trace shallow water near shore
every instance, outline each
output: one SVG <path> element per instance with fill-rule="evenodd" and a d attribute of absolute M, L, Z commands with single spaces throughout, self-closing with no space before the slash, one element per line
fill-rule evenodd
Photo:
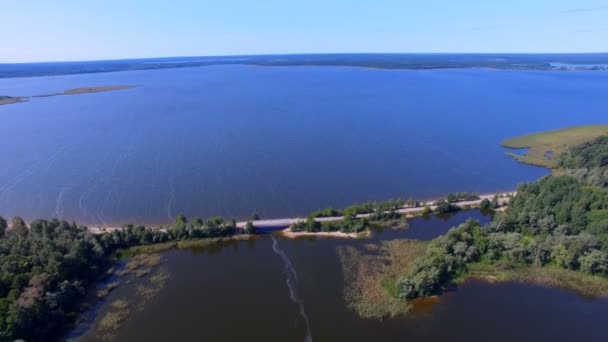
<path fill-rule="evenodd" d="M 434 303 L 422 305 L 406 316 L 382 321 L 361 319 L 348 309 L 343 297 L 344 280 L 337 250 L 340 246 L 360 246 L 389 239 L 407 237 L 408 229 L 388 234 L 386 230 L 366 240 L 348 240 L 324 238 L 287 240 L 268 235 L 249 241 L 235 241 L 193 250 L 173 250 L 163 253 L 163 266 L 169 270 L 171 277 L 165 288 L 140 311 L 133 311 L 116 332 L 114 341 L 165 341 L 169 340 L 192 341 L 210 340 L 215 341 L 359 341 L 382 340 L 441 341 L 448 339 L 455 341 L 483 340 L 502 341 L 536 341 L 540 340 L 569 341 L 580 338 L 591 341 L 602 341 L 603 319 L 608 312 L 608 300 L 587 300 L 567 291 L 519 284 L 493 284 L 471 281 L 446 294 Z M 446 220 L 433 217 L 410 219 L 410 238 L 432 239 L 470 217 L 486 222 L 490 219 L 476 211 L 464 211 Z M 137 286 L 136 282 L 114 291 L 100 310 L 102 314 L 112 300 L 131 297 L 129 288 Z M 96 342 L 103 340 L 91 329 L 79 340 Z M 431 226 L 436 227 L 433 234 L 419 235 Z"/>
<path fill-rule="evenodd" d="M 111 92 L 32 99 L 28 102 L 0 107 L 3 129 L 3 166 L 0 170 L 0 214 L 5 216 L 56 217 L 96 226 L 120 225 L 126 223 L 167 224 L 178 214 L 206 217 L 217 215 L 244 219 L 254 212 L 265 218 L 299 216 L 327 206 L 340 207 L 357 202 L 411 196 L 420 199 L 436 198 L 452 191 L 489 192 L 512 190 L 518 182 L 532 181 L 549 172 L 543 169 L 519 164 L 505 156 L 499 142 L 512 136 L 578 124 L 598 123 L 605 120 L 608 98 L 604 95 L 608 74 L 601 72 L 540 72 L 469 70 L 380 70 L 344 67 L 257 67 L 237 65 L 0 80 L 0 95 L 21 96 L 60 92 L 66 89 L 103 85 L 137 85 L 137 88 Z"/>

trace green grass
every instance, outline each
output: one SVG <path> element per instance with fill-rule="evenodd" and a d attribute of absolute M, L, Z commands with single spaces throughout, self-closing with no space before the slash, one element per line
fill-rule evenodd
<path fill-rule="evenodd" d="M 608 135 L 608 125 L 604 124 L 597 124 L 595 125 L 577 126 L 561 129 L 525 135 L 512 138 L 505 140 L 501 143 L 502 146 L 515 149 L 529 148 L 526 154 L 520 155 L 513 153 L 506 154 L 521 162 L 529 164 L 551 168 L 556 166 L 555 162 L 558 156 L 566 151 L 572 146 L 578 145 L 592 140 L 604 135 Z M 547 158 L 548 153 L 553 153 L 551 158 Z"/>

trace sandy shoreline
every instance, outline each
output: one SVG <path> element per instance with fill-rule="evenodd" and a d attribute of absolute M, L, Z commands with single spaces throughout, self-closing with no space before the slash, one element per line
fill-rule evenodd
<path fill-rule="evenodd" d="M 114 85 L 110 86 L 104 86 L 84 87 L 65 90 L 62 92 L 58 93 L 44 94 L 31 96 L 34 98 L 47 97 L 67 95 L 75 95 L 93 93 L 113 91 L 121 90 L 130 89 L 137 87 L 132 85 Z"/>
<path fill-rule="evenodd" d="M 133 85 L 112 85 L 110 86 L 102 86 L 86 87 L 70 89 L 57 93 L 44 94 L 29 96 L 0 96 L 0 105 L 6 105 L 18 103 L 27 102 L 31 99 L 38 98 L 43 98 L 48 97 L 70 95 L 74 95 L 103 92 L 123 90 L 130 89 L 138 87 Z"/>
<path fill-rule="evenodd" d="M 23 97 L 6 97 L 0 96 L 0 105 L 6 105 L 24 102 L 27 102 L 27 99 Z"/>
<path fill-rule="evenodd" d="M 254 226 L 260 228 L 279 228 L 285 237 L 290 238 L 309 236 L 319 236 L 343 238 L 358 238 L 358 233 L 326 232 L 293 232 L 288 228 L 299 222 L 305 222 L 307 218 L 303 217 L 296 217 L 294 218 L 282 218 L 259 220 L 251 221 Z M 500 208 L 496 209 L 498 211 L 503 211 L 510 200 L 510 196 L 516 195 L 515 191 L 503 192 L 479 195 L 480 199 L 476 200 L 455 202 L 453 204 L 463 209 L 475 207 L 479 206 L 484 199 L 492 200 L 495 196 L 499 196 L 498 201 Z M 423 212 L 427 206 L 433 211 L 438 207 L 432 204 L 438 200 L 430 200 L 421 203 L 416 207 L 404 207 L 395 211 L 406 216 L 406 218 L 412 218 Z M 99 234 L 123 228 L 119 226 L 112 226 L 102 227 L 91 225 L 87 228 L 94 234 Z M 336 216 L 334 217 L 324 217 L 314 218 L 319 222 L 343 221 L 343 216 Z M 237 227 L 243 229 L 249 221 L 241 221 L 237 223 Z M 166 229 L 167 224 L 166 225 L 150 226 L 149 229 Z M 371 217 L 371 213 L 357 215 L 357 218 L 362 218 Z"/>

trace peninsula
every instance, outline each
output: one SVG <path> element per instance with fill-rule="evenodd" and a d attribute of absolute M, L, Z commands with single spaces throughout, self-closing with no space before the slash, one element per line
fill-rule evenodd
<path fill-rule="evenodd" d="M 69 95 L 74 95 L 103 92 L 123 90 L 129 89 L 137 87 L 132 85 L 112 85 L 108 86 L 98 86 L 69 89 L 59 93 L 52 93 L 48 94 L 34 95 L 29 97 L 21 96 L 0 96 L 0 105 L 6 105 L 29 101 L 31 99 L 36 98 L 40 98 L 56 96 Z"/>
<path fill-rule="evenodd" d="M 35 97 L 46 97 L 66 95 L 74 95 L 91 93 L 106 92 L 111 91 L 124 90 L 134 88 L 138 86 L 126 85 L 112 85 L 110 86 L 102 86 L 86 87 L 70 89 L 64 91 L 60 93 L 55 93 L 39 95 L 32 96 Z"/>
<path fill-rule="evenodd" d="M 502 141 L 502 146 L 513 149 L 528 149 L 525 153 L 519 154 L 507 151 L 507 155 L 523 163 L 550 168 L 556 168 L 559 156 L 568 151 L 569 148 L 592 140 L 602 136 L 608 135 L 608 124 L 597 124 L 593 125 L 576 126 L 555 130 L 525 135 L 512 138 Z"/>
<path fill-rule="evenodd" d="M 0 97 L 0 105 L 5 105 L 23 102 L 27 101 L 27 98 L 21 97 L 1 96 Z"/>

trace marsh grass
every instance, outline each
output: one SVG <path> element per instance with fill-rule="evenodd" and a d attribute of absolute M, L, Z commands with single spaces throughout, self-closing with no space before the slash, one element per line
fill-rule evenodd
<path fill-rule="evenodd" d="M 151 272 L 151 270 L 150 268 L 147 268 L 143 269 L 139 269 L 135 271 L 135 276 L 139 278 L 141 278 L 147 275 Z"/>
<path fill-rule="evenodd" d="M 142 310 L 147 302 L 148 302 L 152 299 L 165 287 L 166 283 L 170 277 L 170 274 L 167 269 L 161 268 L 154 274 L 149 278 L 149 284 L 145 285 L 143 284 L 139 285 L 136 289 L 136 294 L 141 300 L 138 306 L 139 309 Z"/>
<path fill-rule="evenodd" d="M 143 309 L 144 305 L 155 296 L 160 291 L 156 288 L 152 287 L 143 285 L 139 285 L 136 290 L 136 295 L 142 299 L 142 301 L 139 306 L 140 310 Z"/>
<path fill-rule="evenodd" d="M 108 284 L 102 289 L 101 288 L 98 292 L 97 290 L 97 297 L 101 299 L 106 297 L 115 289 L 119 286 L 120 282 L 116 281 Z"/>
<path fill-rule="evenodd" d="M 161 261 L 161 256 L 157 253 L 153 254 L 149 253 L 141 253 L 133 256 L 127 263 L 124 268 L 117 272 L 117 275 L 124 276 L 130 274 L 134 274 L 138 277 L 142 277 L 150 273 L 152 267 L 157 266 Z"/>
<path fill-rule="evenodd" d="M 409 223 L 405 215 L 402 216 L 402 217 L 394 219 L 384 220 L 370 220 L 369 223 L 372 228 L 383 228 L 402 229 L 406 229 L 409 227 Z"/>
<path fill-rule="evenodd" d="M 362 249 L 350 246 L 340 247 L 338 251 L 342 266 L 345 282 L 344 297 L 348 307 L 356 312 L 360 317 L 370 319 L 380 319 L 393 317 L 407 313 L 410 309 L 408 302 L 398 297 L 398 289 L 395 284 L 398 276 L 408 272 L 416 259 L 425 253 L 427 243 L 418 241 L 406 240 L 393 240 L 380 245 L 368 244 Z"/>
<path fill-rule="evenodd" d="M 119 299 L 110 303 L 106 312 L 99 321 L 96 326 L 96 332 L 100 339 L 106 341 L 111 341 L 115 339 L 115 332 L 128 317 L 131 311 L 131 306 L 140 311 L 144 309 L 146 304 L 162 291 L 171 275 L 166 268 L 160 267 L 152 274 L 150 268 L 140 269 L 135 268 L 135 274 L 140 271 L 144 270 L 147 274 L 151 274 L 148 279 L 138 279 L 136 284 L 134 295 L 130 297 L 131 303 L 124 299 Z M 139 268 L 142 265 L 155 265 L 160 262 L 160 258 L 152 254 L 142 254 L 146 257 L 139 257 L 136 262 Z M 118 286 L 118 282 L 108 284 L 104 290 L 108 291 L 106 295 L 113 289 Z"/>
<path fill-rule="evenodd" d="M 234 241 L 249 240 L 255 238 L 255 236 L 245 234 L 224 238 L 208 238 L 166 242 L 132 247 L 118 251 L 116 255 L 116 259 L 125 259 L 133 257 L 140 254 L 156 254 L 176 248 L 183 249 L 188 249 L 206 247 L 220 242 L 229 241 Z"/>
<path fill-rule="evenodd" d="M 492 265 L 484 263 L 475 263 L 467 265 L 468 272 L 460 276 L 458 280 L 461 282 L 471 277 L 485 280 L 493 282 L 515 282 L 526 283 L 549 287 L 565 289 L 586 297 L 595 298 L 604 297 L 608 296 L 608 279 L 579 272 L 551 266 L 539 267 L 532 266 L 530 267 L 515 265 L 507 263 L 500 263 L 497 265 Z"/>
<path fill-rule="evenodd" d="M 172 241 L 170 242 L 160 243 L 148 245 L 137 246 L 131 247 L 125 250 L 120 251 L 120 256 L 124 258 L 132 257 L 139 254 L 154 254 L 166 251 L 177 247 L 177 242 Z"/>
<path fill-rule="evenodd" d="M 116 330 L 120 327 L 122 322 L 128 317 L 130 312 L 129 304 L 125 299 L 120 299 L 115 301 L 110 304 L 110 309 L 106 312 L 97 325 L 97 332 L 101 339 L 105 341 L 110 341 L 114 339 L 114 335 Z"/>
<path fill-rule="evenodd" d="M 166 269 L 162 269 L 157 272 L 157 273 L 150 277 L 150 282 L 158 286 L 163 286 L 169 278 L 170 274 Z"/>
<path fill-rule="evenodd" d="M 529 164 L 551 168 L 557 167 L 556 162 L 559 155 L 567 151 L 570 147 L 584 143 L 608 134 L 608 125 L 597 124 L 599 125 L 574 126 L 567 128 L 544 132 L 525 135 L 512 138 L 503 141 L 501 145 L 508 148 L 519 149 L 529 148 L 529 150 L 523 155 L 507 152 L 508 155 L 521 162 Z"/>

